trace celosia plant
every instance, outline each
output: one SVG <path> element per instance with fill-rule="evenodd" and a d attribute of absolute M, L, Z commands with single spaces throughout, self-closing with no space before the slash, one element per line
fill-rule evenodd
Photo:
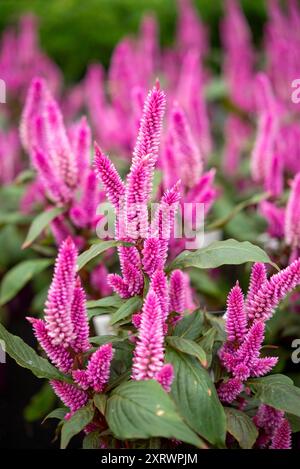
<path fill-rule="evenodd" d="M 1 223 L 16 227 L 24 237 L 24 260 L 5 275 L 0 291 L 0 305 L 5 305 L 30 281 L 35 294 L 26 314 L 38 352 L 0 325 L 0 336 L 13 360 L 47 382 L 47 387 L 60 405 L 47 416 L 59 419 L 60 446 L 65 449 L 73 436 L 79 434 L 84 448 L 195 448 L 291 449 L 293 432 L 299 430 L 300 392 L 291 377 L 286 342 L 299 329 L 300 241 L 300 184 L 298 107 L 293 107 L 285 86 L 299 70 L 298 57 L 300 10 L 292 0 L 284 12 L 275 0 L 269 3 L 262 60 L 258 60 L 247 21 L 237 0 L 227 0 L 221 27 L 223 81 L 215 83 L 205 63 L 210 53 L 207 32 L 189 0 L 180 0 L 175 47 L 160 51 L 156 20 L 150 14 L 143 19 L 137 38 L 123 38 L 114 50 L 107 73 L 97 62 L 89 66 L 83 81 L 59 96 L 60 77 L 55 67 L 37 48 L 33 20 L 29 17 L 22 22 L 20 36 L 5 32 L 0 53 L 0 66 L 15 97 L 21 95 L 23 109 L 20 121 L 20 141 L 31 168 L 19 174 L 12 187 L 20 203 L 20 212 L 10 213 L 10 203 Z M 20 158 L 20 145 L 14 123 L 0 133 L 0 183 L 10 184 L 27 163 Z M 29 55 L 13 62 L 7 51 L 12 44 Z M 247 290 L 248 272 L 239 265 L 253 263 Z M 287 54 L 287 67 L 282 67 L 282 54 Z M 197 219 L 199 204 L 205 219 Z M 42 409 L 43 418 L 49 409 Z"/>

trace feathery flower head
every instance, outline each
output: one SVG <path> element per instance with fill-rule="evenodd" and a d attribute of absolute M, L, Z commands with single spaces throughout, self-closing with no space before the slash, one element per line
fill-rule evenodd
<path fill-rule="evenodd" d="M 230 403 L 234 401 L 237 396 L 242 392 L 243 388 L 244 387 L 242 381 L 237 378 L 230 378 L 228 381 L 224 382 L 220 385 L 218 389 L 218 393 L 220 400 L 226 403 Z"/>
<path fill-rule="evenodd" d="M 55 393 L 62 401 L 66 406 L 70 408 L 70 412 L 65 416 L 65 419 L 69 419 L 76 411 L 85 405 L 88 399 L 88 396 L 86 392 L 71 384 L 64 382 L 56 380 L 51 380 L 50 383 Z"/>
<path fill-rule="evenodd" d="M 161 310 L 158 297 L 154 291 L 150 289 L 146 297 L 143 308 L 141 322 L 139 330 L 138 339 L 134 354 L 132 372 L 132 379 L 137 380 L 156 379 L 157 374 L 161 369 L 163 365 L 164 353 L 163 340 L 164 342 L 163 330 L 163 326 L 161 314 Z"/>
<path fill-rule="evenodd" d="M 291 449 L 291 433 L 292 433 L 290 425 L 287 419 L 284 418 L 280 424 L 275 430 L 270 449 Z"/>
<path fill-rule="evenodd" d="M 172 383 L 174 379 L 174 370 L 172 365 L 170 364 L 165 364 L 158 372 L 156 376 L 156 379 L 161 385 L 166 392 L 170 392 Z"/>
<path fill-rule="evenodd" d="M 225 328 L 227 333 L 227 340 L 230 342 L 235 342 L 240 345 L 246 334 L 247 328 L 247 319 L 244 307 L 244 298 L 243 293 L 240 287 L 238 281 L 237 284 L 233 287 L 228 296 L 227 303 L 226 320 L 226 324 Z"/>
<path fill-rule="evenodd" d="M 300 191 L 300 172 L 294 178 L 292 183 L 291 190 L 285 213 L 285 242 L 289 245 L 294 249 L 300 249 L 300 209 L 299 205 Z"/>

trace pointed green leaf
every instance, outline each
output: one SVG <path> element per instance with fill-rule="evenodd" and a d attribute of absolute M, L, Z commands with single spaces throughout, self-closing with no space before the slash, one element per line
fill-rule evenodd
<path fill-rule="evenodd" d="M 300 417 L 300 389 L 294 385 L 291 379 L 284 375 L 277 374 L 255 379 L 249 379 L 247 383 L 251 388 L 255 394 L 255 397 L 265 404 L 267 404 L 277 409 Z"/>
<path fill-rule="evenodd" d="M 169 268 L 171 270 L 192 267 L 202 269 L 215 268 L 224 265 L 236 265 L 248 262 L 256 262 L 269 263 L 273 265 L 267 253 L 257 246 L 247 241 L 240 242 L 233 239 L 229 239 L 225 241 L 216 241 L 204 248 L 193 251 L 184 251 L 174 260 Z"/>
<path fill-rule="evenodd" d="M 185 316 L 179 321 L 175 327 L 174 331 L 174 335 L 182 337 L 186 339 L 193 340 L 197 339 L 201 334 L 201 330 L 203 323 L 203 319 L 204 319 L 202 311 L 196 311 L 192 313 Z"/>
<path fill-rule="evenodd" d="M 116 312 L 111 315 L 111 325 L 115 324 L 121 320 L 135 313 L 141 309 L 142 307 L 142 300 L 140 297 L 136 296 L 129 299 L 124 303 L 122 305 Z"/>
<path fill-rule="evenodd" d="M 226 420 L 224 410 L 218 398 L 215 387 L 208 373 L 194 357 L 176 351 L 168 347 L 166 357 L 166 362 L 173 364 L 175 377 L 171 390 L 171 395 L 174 399 L 179 411 L 184 417 L 188 424 L 199 434 L 211 443 L 219 447 L 224 447 L 225 443 L 226 425 Z"/>
<path fill-rule="evenodd" d="M 7 272 L 2 281 L 0 291 L 0 306 L 6 303 L 12 299 L 34 276 L 38 274 L 52 264 L 52 260 L 46 259 L 36 259 L 34 260 L 27 260 L 20 263 Z"/>
<path fill-rule="evenodd" d="M 49 413 L 43 420 L 42 423 L 49 419 L 54 419 L 63 420 L 65 416 L 68 412 L 68 409 L 64 407 L 60 408 L 58 408 Z"/>
<path fill-rule="evenodd" d="M 65 449 L 68 445 L 71 438 L 82 431 L 85 427 L 87 425 L 91 422 L 94 416 L 94 409 L 93 405 L 90 401 L 86 406 L 81 408 L 73 414 L 71 418 L 64 423 L 61 430 L 61 449 Z"/>
<path fill-rule="evenodd" d="M 245 413 L 233 408 L 225 407 L 224 410 L 225 410 L 227 425 L 227 431 L 237 440 L 239 444 L 242 449 L 251 449 L 253 446 L 258 436 L 258 431 L 255 425 L 251 419 Z"/>
<path fill-rule="evenodd" d="M 78 271 L 82 269 L 85 265 L 93 259 L 107 250 L 111 248 L 116 247 L 122 244 L 120 241 L 110 240 L 106 241 L 101 241 L 97 243 L 91 245 L 89 249 L 80 254 L 77 260 L 77 267 Z"/>
<path fill-rule="evenodd" d="M 100 433 L 99 431 L 96 431 L 89 433 L 84 437 L 83 442 L 82 448 L 85 449 L 99 449 L 100 445 Z"/>
<path fill-rule="evenodd" d="M 195 342 L 191 340 L 185 339 L 181 337 L 172 336 L 168 336 L 167 339 L 167 343 L 173 347 L 174 348 L 180 351 L 189 355 L 195 356 L 200 362 L 202 366 L 207 367 L 207 363 L 206 354 L 202 347 Z"/>
<path fill-rule="evenodd" d="M 50 223 L 54 219 L 65 211 L 65 208 L 61 207 L 56 207 L 49 210 L 40 213 L 33 221 L 30 227 L 26 238 L 22 246 L 23 249 L 29 247 L 32 243 Z"/>
<path fill-rule="evenodd" d="M 7 331 L 1 323 L 0 325 L 0 337 L 4 342 L 6 351 L 10 357 L 14 359 L 20 366 L 31 370 L 33 374 L 39 378 L 57 379 L 66 381 L 70 380 L 60 372 L 45 359 L 41 357 L 19 337 L 12 334 Z"/>
<path fill-rule="evenodd" d="M 147 439 L 155 437 L 175 438 L 191 444 L 197 447 L 205 447 L 204 443 L 184 422 L 178 413 L 172 400 L 159 384 L 156 381 L 150 380 L 148 381 L 133 381 L 124 383 L 114 390 L 107 402 L 106 413 L 106 417 L 109 427 L 117 438 L 122 440 L 131 439 Z"/>

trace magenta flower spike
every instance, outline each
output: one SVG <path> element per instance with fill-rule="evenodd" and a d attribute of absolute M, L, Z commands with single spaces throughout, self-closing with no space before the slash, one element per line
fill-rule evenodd
<path fill-rule="evenodd" d="M 61 400 L 66 406 L 70 408 L 70 412 L 65 416 L 65 419 L 69 419 L 73 414 L 75 412 L 85 405 L 88 399 L 88 394 L 84 391 L 71 384 L 64 382 L 56 380 L 51 380 L 50 383 L 55 393 Z"/>
<path fill-rule="evenodd" d="M 268 167 L 266 169 L 265 186 L 265 190 L 269 192 L 273 197 L 280 197 L 283 191 L 284 183 L 283 176 L 284 164 L 283 158 L 278 153 L 274 153 L 271 155 Z"/>
<path fill-rule="evenodd" d="M 108 200 L 113 204 L 116 209 L 119 209 L 119 205 L 123 198 L 125 194 L 125 187 L 119 175 L 114 166 L 106 155 L 103 154 L 99 146 L 95 142 L 95 167 L 97 175 L 101 181 L 104 186 Z"/>
<path fill-rule="evenodd" d="M 247 312 L 249 322 L 262 321 L 266 321 L 272 316 L 275 309 L 278 305 L 280 301 L 298 285 L 300 284 L 300 259 L 297 259 L 285 269 L 274 275 L 267 281 L 263 283 L 251 300 L 247 305 Z"/>
<path fill-rule="evenodd" d="M 89 327 L 86 309 L 86 296 L 79 277 L 77 277 L 74 292 L 73 302 L 71 308 L 71 321 L 73 325 L 74 334 L 75 338 L 72 342 L 72 348 L 76 353 L 80 352 L 84 352 L 88 351 L 90 347 L 89 340 Z"/>
<path fill-rule="evenodd" d="M 218 389 L 218 393 L 220 400 L 226 403 L 230 403 L 234 401 L 236 398 L 242 391 L 244 387 L 242 381 L 237 378 L 230 378 L 228 381 L 224 382 L 220 385 Z"/>
<path fill-rule="evenodd" d="M 143 269 L 151 278 L 155 271 L 163 269 L 164 265 L 164 260 L 161 255 L 160 251 L 161 247 L 161 242 L 159 238 L 147 238 L 144 242 L 144 246 L 142 252 L 142 259 Z"/>
<path fill-rule="evenodd" d="M 86 117 L 82 117 L 79 123 L 76 127 L 75 131 L 73 149 L 75 158 L 77 162 L 78 172 L 78 178 L 80 181 L 84 180 L 90 166 L 91 137 L 91 130 L 87 122 Z"/>
<path fill-rule="evenodd" d="M 201 58 L 207 52 L 208 46 L 207 32 L 198 15 L 193 5 L 191 0 L 177 0 L 178 8 L 178 13 L 177 36 L 176 40 L 178 49 L 184 52 L 187 50 L 196 50 L 200 52 Z"/>
<path fill-rule="evenodd" d="M 73 364 L 73 359 L 70 353 L 66 349 L 63 345 L 53 345 L 52 341 L 46 328 L 46 323 L 41 319 L 27 317 L 27 319 L 32 325 L 34 333 L 40 345 L 54 365 L 58 367 L 61 372 L 67 373 L 70 371 Z"/>
<path fill-rule="evenodd" d="M 284 225 L 285 233 L 285 240 L 288 245 L 290 245 L 293 250 L 298 250 L 300 247 L 300 210 L 299 206 L 300 188 L 300 172 L 294 178 L 291 186 L 291 190 L 285 213 L 285 227 Z"/>
<path fill-rule="evenodd" d="M 240 287 L 238 281 L 237 284 L 233 287 L 228 296 L 227 303 L 226 320 L 226 324 L 227 340 L 236 344 L 240 344 L 244 338 L 246 334 L 247 328 L 247 319 L 244 307 L 244 298 L 243 293 Z"/>
<path fill-rule="evenodd" d="M 156 376 L 156 379 L 161 385 L 166 392 L 170 392 L 171 390 L 171 386 L 174 379 L 174 370 L 172 365 L 170 364 L 165 364 L 158 372 Z"/>
<path fill-rule="evenodd" d="M 164 339 L 163 332 L 163 326 L 161 314 L 161 310 L 158 297 L 154 291 L 150 289 L 144 303 L 141 322 L 139 330 L 138 339 L 134 354 L 132 372 L 132 379 L 139 380 L 156 379 L 157 374 L 161 369 L 163 365 L 164 353 L 164 348 L 163 343 Z"/>
<path fill-rule="evenodd" d="M 128 286 L 122 277 L 117 274 L 109 274 L 107 278 L 108 285 L 114 290 L 114 292 L 118 294 L 121 298 L 126 299 L 131 297 Z"/>
<path fill-rule="evenodd" d="M 170 277 L 170 285 L 169 289 L 170 301 L 170 312 L 183 313 L 186 307 L 186 279 L 184 273 L 178 269 L 173 271 Z"/>
<path fill-rule="evenodd" d="M 162 123 L 166 102 L 165 93 L 160 89 L 159 82 L 157 82 L 156 86 L 149 92 L 145 101 L 140 126 L 136 143 L 133 153 L 133 157 L 132 164 L 135 165 L 138 160 L 150 154 L 152 167 L 153 168 L 157 160 L 161 134 Z"/>
<path fill-rule="evenodd" d="M 87 375 L 90 382 L 93 388 L 97 392 L 102 392 L 107 384 L 109 378 L 111 361 L 113 357 L 113 351 L 112 344 L 108 343 L 101 346 L 97 351 L 93 353 L 89 360 L 87 368 Z"/>
<path fill-rule="evenodd" d="M 257 412 L 253 420 L 255 424 L 258 428 L 263 429 L 265 433 L 271 437 L 282 421 L 284 416 L 284 412 L 276 409 L 272 407 L 262 403 L 259 407 Z"/>
<path fill-rule="evenodd" d="M 271 237 L 280 238 L 284 238 L 285 211 L 285 207 L 278 207 L 273 203 L 268 201 L 264 201 L 259 204 L 259 210 L 262 216 L 267 220 L 268 224 L 268 233 Z"/>
<path fill-rule="evenodd" d="M 251 271 L 249 287 L 246 300 L 245 307 L 246 309 L 253 299 L 259 287 L 260 288 L 267 280 L 267 273 L 265 265 L 262 263 L 255 263 L 252 268 Z"/>
<path fill-rule="evenodd" d="M 21 118 L 20 131 L 20 136 L 23 147 L 30 153 L 36 145 L 41 146 L 41 140 L 38 136 L 37 132 L 38 128 L 36 121 L 37 118 L 42 116 L 45 108 L 45 106 L 50 97 L 48 89 L 43 79 L 38 77 L 37 77 L 32 80 L 26 99 Z"/>
<path fill-rule="evenodd" d="M 45 313 L 46 327 L 53 345 L 62 345 L 66 348 L 72 345 L 75 338 L 74 326 L 72 323 L 72 305 L 74 298 L 77 252 L 74 243 L 71 238 L 67 238 L 60 247 L 59 253 L 56 261 L 53 279 L 48 293 L 48 297 L 46 303 Z"/>
<path fill-rule="evenodd" d="M 163 270 L 157 270 L 153 275 L 151 279 L 151 287 L 156 294 L 158 298 L 162 314 L 162 320 L 164 324 L 167 320 L 169 312 L 169 299 L 168 284 L 166 275 Z"/>
<path fill-rule="evenodd" d="M 183 111 L 178 104 L 174 104 L 171 115 L 171 129 L 177 162 L 181 167 L 181 178 L 184 185 L 189 188 L 194 186 L 198 182 L 203 170 L 203 158 L 196 144 L 186 117 Z"/>
<path fill-rule="evenodd" d="M 56 204 L 61 205 L 71 200 L 72 194 L 69 189 L 60 178 L 57 169 L 53 163 L 48 154 L 43 151 L 38 149 L 34 149 L 32 155 L 33 163 L 39 175 L 41 181 L 50 199 L 52 199 Z"/>
<path fill-rule="evenodd" d="M 78 182 L 78 168 L 77 163 L 69 142 L 64 124 L 62 115 L 58 105 L 54 99 L 50 98 L 46 104 L 45 111 L 45 117 L 47 132 L 49 139 L 49 151 L 54 153 L 52 157 L 59 170 L 62 179 L 68 187 L 75 188 Z"/>
<path fill-rule="evenodd" d="M 291 433 L 292 433 L 290 425 L 287 419 L 284 418 L 280 424 L 275 430 L 270 449 L 291 449 Z"/>

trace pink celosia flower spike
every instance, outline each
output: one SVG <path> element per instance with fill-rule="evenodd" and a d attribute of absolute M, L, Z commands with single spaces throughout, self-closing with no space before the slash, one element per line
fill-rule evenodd
<path fill-rule="evenodd" d="M 167 319 L 169 312 L 169 298 L 167 278 L 163 270 L 157 270 L 153 275 L 151 279 L 151 287 L 157 296 L 159 301 L 162 314 L 162 320 L 164 324 Z"/>
<path fill-rule="evenodd" d="M 163 333 L 163 327 L 161 313 L 161 309 L 159 304 L 159 300 L 156 294 L 150 289 L 144 303 L 141 322 L 139 330 L 138 340 L 134 354 L 132 372 L 132 379 L 137 380 L 155 379 L 157 374 L 161 369 L 163 365 L 164 353 L 163 342 L 164 338 Z"/>
<path fill-rule="evenodd" d="M 73 363 L 73 359 L 70 353 L 66 349 L 63 345 L 53 345 L 50 337 L 46 328 L 46 323 L 42 319 L 32 318 L 26 318 L 32 325 L 34 333 L 40 345 L 54 365 L 58 367 L 61 371 L 65 373 L 69 372 L 71 368 Z"/>
<path fill-rule="evenodd" d="M 125 194 L 125 187 L 119 175 L 114 166 L 106 155 L 103 154 L 99 146 L 95 142 L 95 168 L 97 174 L 104 186 L 108 200 L 118 209 L 121 200 Z"/>
<path fill-rule="evenodd" d="M 133 165 L 139 159 L 147 155 L 151 155 L 152 163 L 153 167 L 157 159 L 159 147 L 162 123 L 165 107 L 166 100 L 164 92 L 160 88 L 158 82 L 154 88 L 149 92 L 144 105 L 137 141 L 133 153 Z"/>
<path fill-rule="evenodd" d="M 218 393 L 220 400 L 224 402 L 229 403 L 233 402 L 238 395 L 242 392 L 243 388 L 243 383 L 237 378 L 232 378 L 227 381 L 222 383 L 219 387 L 218 389 Z"/>
<path fill-rule="evenodd" d="M 171 129 L 177 162 L 181 167 L 181 179 L 186 187 L 193 187 L 198 181 L 202 173 L 203 167 L 203 159 L 199 149 L 197 146 L 186 118 L 185 114 L 178 104 L 174 104 L 171 115 Z"/>
<path fill-rule="evenodd" d="M 285 213 L 285 239 L 287 244 L 291 246 L 293 250 L 298 251 L 300 248 L 300 209 L 299 205 L 300 195 L 300 172 L 295 177 L 292 183 L 291 190 Z"/>
<path fill-rule="evenodd" d="M 262 263 L 255 263 L 252 268 L 250 278 L 250 282 L 246 300 L 245 305 L 246 309 L 248 308 L 247 307 L 251 302 L 259 287 L 260 288 L 263 284 L 263 283 L 267 281 L 267 273 L 265 265 Z"/>
<path fill-rule="evenodd" d="M 70 412 L 65 416 L 65 420 L 66 419 L 70 418 L 73 414 L 75 412 L 86 404 L 88 397 L 87 393 L 84 391 L 71 384 L 56 380 L 51 380 L 50 383 L 55 393 L 62 401 L 66 406 L 70 408 Z"/>
<path fill-rule="evenodd" d="M 49 93 L 46 84 L 42 78 L 37 77 L 33 79 L 31 84 L 27 95 L 25 105 L 22 114 L 21 118 L 20 131 L 20 136 L 23 147 L 30 153 L 33 148 L 37 145 L 41 146 L 41 142 L 39 138 L 37 138 L 36 131 L 36 127 L 35 123 L 37 117 L 43 113 L 44 107 L 46 103 L 49 98 Z"/>
<path fill-rule="evenodd" d="M 270 448 L 271 449 L 291 449 L 291 428 L 289 423 L 287 419 L 283 419 L 281 423 L 275 431 L 274 434 Z"/>
<path fill-rule="evenodd" d="M 170 392 L 172 383 L 174 378 L 174 370 L 172 365 L 170 364 L 165 364 L 160 370 L 157 374 L 156 377 L 157 381 L 159 382 L 166 392 Z"/>
<path fill-rule="evenodd" d="M 253 322 L 259 320 L 267 321 L 270 318 L 281 300 L 298 285 L 300 284 L 300 259 L 297 259 L 285 269 L 274 275 L 267 281 L 263 283 L 251 300 L 247 304 L 247 309 L 248 321 Z"/>
<path fill-rule="evenodd" d="M 45 312 L 46 327 L 53 345 L 57 345 L 61 344 L 66 348 L 72 345 L 75 337 L 71 314 L 74 297 L 75 283 L 77 252 L 72 238 L 67 238 L 60 247 L 59 253 L 56 261 L 54 274 L 47 298 Z"/>
<path fill-rule="evenodd" d="M 183 272 L 179 269 L 173 271 L 170 278 L 170 288 L 169 292 L 170 296 L 170 312 L 183 313 L 186 307 L 186 280 Z"/>
<path fill-rule="evenodd" d="M 113 355 L 113 351 L 111 342 L 102 346 L 95 352 L 91 356 L 88 363 L 86 370 L 74 370 L 72 374 L 75 381 L 85 390 L 91 387 L 97 392 L 102 392 L 104 389 L 108 381 L 110 372 L 110 365 Z"/>
<path fill-rule="evenodd" d="M 74 152 L 75 158 L 77 162 L 78 172 L 78 179 L 83 180 L 90 166 L 91 139 L 91 130 L 88 124 L 85 116 L 81 118 L 81 119 L 75 131 L 74 141 Z"/>
<path fill-rule="evenodd" d="M 86 352 L 90 348 L 89 339 L 89 327 L 87 315 L 86 310 L 86 296 L 79 277 L 77 277 L 74 292 L 73 302 L 71 308 L 71 319 L 73 326 L 75 339 L 72 343 L 72 347 L 75 352 Z"/>
<path fill-rule="evenodd" d="M 247 319 L 246 314 L 244 308 L 244 300 L 243 293 L 240 287 L 238 281 L 235 287 L 233 287 L 229 294 L 227 302 L 226 323 L 226 329 L 228 341 L 240 344 L 244 338 L 246 334 L 247 328 Z"/>

